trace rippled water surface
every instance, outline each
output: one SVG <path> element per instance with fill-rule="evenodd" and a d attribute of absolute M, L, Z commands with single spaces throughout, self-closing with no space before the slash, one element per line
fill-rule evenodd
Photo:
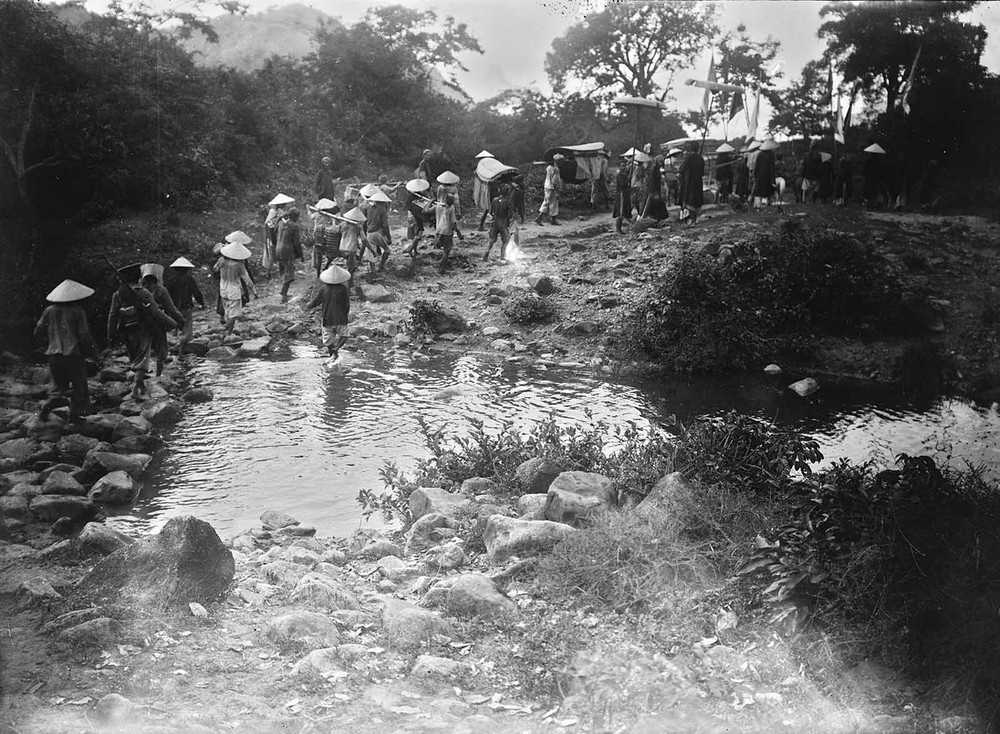
<path fill-rule="evenodd" d="M 599 418 L 613 424 L 659 425 L 670 414 L 686 422 L 695 416 L 737 409 L 798 427 L 819 439 L 827 462 L 843 457 L 889 464 L 896 453 L 930 453 L 959 464 L 964 461 L 1000 463 L 1000 419 L 995 410 L 984 410 L 954 399 L 917 406 L 873 388 L 825 387 L 806 401 L 782 389 L 791 379 L 726 381 L 677 378 L 658 384 L 620 384 L 579 365 L 521 364 L 469 355 L 355 352 L 341 358 L 347 367 L 330 369 L 313 344 L 291 344 L 265 360 L 245 360 L 222 364 L 204 361 L 191 372 L 192 381 L 215 391 L 215 401 L 188 407 L 185 418 L 168 437 L 137 504 L 114 522 L 146 528 L 156 527 L 171 516 L 190 513 L 209 521 L 225 536 L 253 526 L 263 511 L 278 508 L 319 529 L 322 535 L 349 535 L 362 521 L 356 496 L 362 487 L 380 489 L 379 470 L 388 459 L 405 468 L 427 454 L 418 421 L 461 429 L 469 418 L 482 419 L 493 431 L 509 420 L 518 426 L 551 413 L 564 424 L 586 424 Z"/>

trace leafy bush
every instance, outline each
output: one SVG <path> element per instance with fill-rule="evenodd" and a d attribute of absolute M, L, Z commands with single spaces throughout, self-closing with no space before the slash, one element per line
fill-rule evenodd
<path fill-rule="evenodd" d="M 1000 493 L 983 481 L 980 470 L 939 469 L 929 457 L 898 456 L 898 469 L 876 473 L 871 465 L 851 466 L 846 461 L 796 484 L 799 503 L 791 521 L 757 537 L 756 548 L 739 572 L 761 580 L 761 599 L 783 611 L 806 610 L 812 619 L 828 624 L 848 622 L 866 630 L 880 645 L 908 649 L 916 669 L 937 676 L 952 676 L 952 684 L 964 687 L 959 697 L 980 692 L 992 711 L 1000 701 L 1000 620 L 995 612 L 1000 601 Z"/>
<path fill-rule="evenodd" d="M 801 350 L 812 333 L 855 334 L 863 323 L 892 330 L 899 328 L 900 283 L 885 261 L 870 247 L 845 234 L 831 230 L 806 228 L 801 223 L 789 221 L 732 246 L 732 255 L 724 266 L 698 252 L 687 251 L 656 294 L 648 301 L 624 316 L 615 345 L 624 354 L 637 358 L 652 358 L 672 369 L 691 372 L 721 372 L 742 370 L 780 353 Z"/>
<path fill-rule="evenodd" d="M 445 313 L 439 301 L 430 301 L 422 299 L 415 299 L 410 306 L 407 326 L 409 331 L 416 335 L 437 333 L 435 326 Z"/>
<path fill-rule="evenodd" d="M 512 323 L 525 324 L 541 323 L 553 319 L 557 313 L 555 305 L 550 301 L 531 293 L 525 293 L 517 296 L 503 306 L 502 311 Z"/>

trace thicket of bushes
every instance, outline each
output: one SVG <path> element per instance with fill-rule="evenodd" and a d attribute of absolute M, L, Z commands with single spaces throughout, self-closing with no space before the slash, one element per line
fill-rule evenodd
<path fill-rule="evenodd" d="M 559 609 L 602 609 L 628 615 L 638 635 L 655 638 L 660 650 L 714 633 L 719 609 L 732 609 L 743 622 L 730 633 L 747 641 L 772 636 L 771 626 L 794 616 L 799 628 L 832 637 L 847 661 L 872 657 L 925 678 L 948 703 L 964 698 L 976 702 L 987 720 L 1000 702 L 1000 494 L 976 469 L 939 468 L 929 457 L 898 456 L 898 467 L 881 471 L 871 464 L 839 463 L 815 473 L 809 464 L 822 458 L 814 440 L 746 416 L 732 414 L 683 427 L 678 437 L 612 431 L 600 423 L 588 429 L 563 428 L 550 421 L 521 434 L 508 427 L 495 433 L 476 423 L 463 437 L 425 429 L 431 456 L 406 477 L 393 467 L 385 472 L 386 495 L 368 491 L 360 498 L 370 511 L 382 510 L 388 517 L 408 523 L 407 497 L 417 485 L 453 487 L 472 475 L 495 478 L 502 496 L 515 497 L 514 468 L 532 455 L 553 458 L 568 468 L 602 472 L 616 481 L 622 508 L 596 515 L 541 560 L 535 576 L 536 592 Z M 676 469 L 691 478 L 693 491 L 675 495 L 668 511 L 650 515 L 626 509 L 643 498 L 659 477 Z M 538 674 L 553 695 L 561 682 L 559 665 L 566 666 L 582 643 L 561 637 L 559 661 Z M 819 667 L 812 647 L 804 642 L 798 649 L 802 665 Z M 541 630 L 529 642 L 540 650 L 553 647 Z M 461 531 L 474 544 L 477 525 L 471 522 Z"/>
<path fill-rule="evenodd" d="M 901 282 L 887 262 L 870 246 L 848 234 L 788 220 L 772 229 L 731 245 L 729 258 L 723 263 L 716 258 L 697 251 L 687 251 L 651 299 L 626 315 L 616 334 L 616 348 L 633 358 L 652 359 L 675 371 L 713 373 L 739 371 L 771 361 L 784 354 L 808 349 L 809 338 L 816 334 L 858 335 L 864 327 L 897 332 L 907 324 L 900 306 Z"/>

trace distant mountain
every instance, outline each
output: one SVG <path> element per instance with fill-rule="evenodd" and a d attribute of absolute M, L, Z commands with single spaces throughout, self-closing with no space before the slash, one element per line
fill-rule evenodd
<path fill-rule="evenodd" d="M 196 52 L 196 63 L 206 66 L 224 66 L 243 71 L 249 71 L 262 67 L 266 59 L 274 55 L 302 58 L 315 49 L 314 35 L 321 21 L 335 23 L 339 21 L 331 16 L 302 4 L 293 4 L 273 7 L 263 12 L 244 16 L 226 15 L 213 18 L 211 22 L 219 37 L 218 43 L 209 43 L 200 35 L 183 42 L 186 49 Z"/>

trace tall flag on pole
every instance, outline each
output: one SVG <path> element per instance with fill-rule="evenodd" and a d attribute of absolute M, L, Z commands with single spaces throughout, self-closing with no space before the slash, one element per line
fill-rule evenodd
<path fill-rule="evenodd" d="M 758 88 L 755 99 L 754 107 L 748 119 L 748 140 L 753 139 L 756 135 L 759 117 L 760 105 L 760 89 Z"/>
<path fill-rule="evenodd" d="M 845 144 L 844 133 L 844 118 L 841 106 L 841 100 L 838 94 L 837 100 L 835 120 L 835 125 L 834 140 L 842 145 Z"/>
<path fill-rule="evenodd" d="M 834 110 L 833 97 L 834 93 L 833 72 L 832 62 L 831 62 L 828 73 L 828 89 L 827 93 L 829 108 L 829 112 L 832 117 Z"/>
<path fill-rule="evenodd" d="M 850 101 L 847 108 L 844 121 L 844 128 L 849 127 L 851 123 L 852 113 L 853 108 L 858 90 L 858 88 L 856 87 L 852 89 Z"/>
<path fill-rule="evenodd" d="M 706 121 L 706 127 L 708 123 L 707 117 L 711 106 L 712 93 L 707 87 L 703 95 L 702 114 Z M 712 82 L 716 82 L 716 73 L 714 63 L 714 50 L 711 56 L 709 69 L 707 77 L 707 81 Z"/>
<path fill-rule="evenodd" d="M 922 49 L 921 45 L 916 54 L 910 72 L 905 83 L 901 98 L 901 103 L 905 113 L 909 114 L 911 110 L 908 99 L 913 86 L 918 62 Z"/>
<path fill-rule="evenodd" d="M 743 94 L 743 92 L 734 92 L 733 95 L 728 115 L 729 123 L 732 124 L 739 113 L 742 111 L 746 112 Z"/>

